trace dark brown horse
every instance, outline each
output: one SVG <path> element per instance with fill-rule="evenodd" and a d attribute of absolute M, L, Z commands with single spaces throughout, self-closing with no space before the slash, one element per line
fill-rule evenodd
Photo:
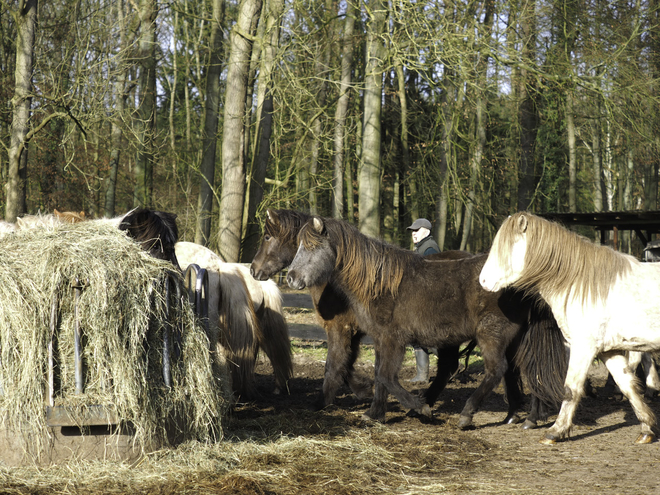
<path fill-rule="evenodd" d="M 347 222 L 313 216 L 300 231 L 298 251 L 289 268 L 287 279 L 291 287 L 298 289 L 315 286 L 331 280 L 344 292 L 362 330 L 374 339 L 376 354 L 374 400 L 364 419 L 382 420 L 385 416 L 387 395 L 391 392 L 404 407 L 428 414 L 439 392 L 434 381 L 424 400 L 409 393 L 398 383 L 398 375 L 407 343 L 448 350 L 475 338 L 482 352 L 485 375 L 480 385 L 468 400 L 460 416 L 459 428 L 472 427 L 472 418 L 484 398 L 504 377 L 509 405 L 507 420 L 515 419 L 522 404 L 522 394 L 519 388 L 515 354 L 525 334 L 536 325 L 551 330 L 545 343 L 550 346 L 542 351 L 566 358 L 565 347 L 560 331 L 548 312 L 540 310 L 533 300 L 524 298 L 522 293 L 510 291 L 490 293 L 479 287 L 478 275 L 486 259 L 485 255 L 452 261 L 429 261 L 419 255 L 365 236 Z M 553 390 L 561 390 L 562 375 L 550 370 L 545 375 L 527 374 L 528 381 L 537 381 L 539 386 L 554 384 Z"/>
<path fill-rule="evenodd" d="M 309 288 L 319 322 L 326 331 L 328 350 L 322 392 L 315 406 L 322 408 L 333 403 L 339 388 L 346 382 L 357 397 L 362 399 L 370 397 L 373 383 L 371 379 L 357 372 L 353 366 L 359 355 L 360 341 L 364 334 L 360 329 L 353 311 L 349 308 L 347 296 L 332 281 Z M 300 229 L 312 215 L 297 211 L 268 209 L 264 229 L 263 241 L 250 267 L 251 274 L 258 280 L 266 280 L 290 264 L 294 257 L 298 246 L 297 235 Z M 438 350 L 438 383 L 446 382 L 458 366 L 459 354 L 458 347 Z M 457 259 L 473 256 L 465 251 L 446 251 L 427 257 L 431 259 Z M 436 384 L 439 392 L 443 389 Z"/>

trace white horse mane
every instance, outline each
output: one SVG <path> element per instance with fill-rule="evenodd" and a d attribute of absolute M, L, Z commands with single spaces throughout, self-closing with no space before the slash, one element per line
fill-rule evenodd
<path fill-rule="evenodd" d="M 631 256 L 620 253 L 606 246 L 600 246 L 580 235 L 567 229 L 559 224 L 525 212 L 520 212 L 513 215 L 502 225 L 498 251 L 502 257 L 510 256 L 510 247 L 518 235 L 526 234 L 526 250 L 524 268 L 519 280 L 514 283 L 516 287 L 528 290 L 534 288 L 543 290 L 544 294 L 554 296 L 566 293 L 585 301 L 589 298 L 594 302 L 605 299 L 618 277 L 628 273 L 632 265 L 639 262 Z"/>

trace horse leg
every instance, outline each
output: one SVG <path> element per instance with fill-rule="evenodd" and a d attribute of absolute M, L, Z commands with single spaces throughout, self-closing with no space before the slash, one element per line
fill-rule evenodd
<path fill-rule="evenodd" d="M 537 428 L 539 422 L 546 422 L 548 417 L 550 414 L 550 408 L 547 403 L 532 393 L 530 411 L 523 425 L 523 429 L 532 429 Z"/>
<path fill-rule="evenodd" d="M 373 382 L 371 379 L 355 370 L 354 365 L 359 355 L 361 340 L 363 333 L 357 329 L 346 329 L 346 333 L 350 333 L 350 351 L 348 355 L 347 372 L 346 380 L 350 388 L 359 399 L 368 399 L 372 394 Z"/>
<path fill-rule="evenodd" d="M 642 353 L 642 363 L 646 377 L 646 384 L 645 397 L 648 399 L 652 399 L 660 390 L 660 379 L 652 356 L 648 352 Z"/>
<path fill-rule="evenodd" d="M 385 385 L 382 380 L 379 380 L 379 372 L 381 368 L 382 359 L 381 355 L 382 353 L 379 342 L 375 341 L 374 349 L 375 357 L 375 363 L 374 367 L 375 371 L 374 392 L 374 396 L 369 410 L 362 415 L 362 421 L 385 421 L 386 404 L 388 393 Z"/>
<path fill-rule="evenodd" d="M 568 437 L 577 406 L 585 390 L 585 383 L 589 369 L 595 357 L 595 353 L 589 349 L 585 352 L 586 345 L 572 344 L 571 350 L 565 383 L 564 392 L 564 398 L 559 413 L 555 422 L 552 427 L 548 430 L 541 442 L 547 445 L 553 444 Z"/>
<path fill-rule="evenodd" d="M 393 341 L 388 340 L 384 345 L 379 345 L 379 350 L 376 355 L 375 384 L 375 392 L 373 402 L 368 412 L 363 415 L 363 419 L 384 420 L 386 401 L 388 393 L 394 395 L 404 408 L 413 410 L 425 416 L 431 416 L 430 407 L 419 397 L 413 395 L 402 387 L 398 380 L 398 374 L 405 355 L 405 346 Z"/>
<path fill-rule="evenodd" d="M 639 382 L 635 374 L 635 370 L 629 366 L 628 358 L 624 353 L 611 351 L 613 352 L 604 353 L 601 357 L 605 364 L 621 391 L 628 399 L 637 417 L 641 424 L 641 433 L 635 441 L 640 444 L 651 443 L 656 437 L 657 428 L 656 417 L 642 397 L 639 390 Z"/>
<path fill-rule="evenodd" d="M 460 415 L 458 425 L 459 429 L 468 429 L 473 427 L 473 416 L 476 411 L 483 400 L 501 381 L 507 369 L 507 362 L 501 345 L 486 345 L 482 342 L 479 342 L 484 362 L 485 375 L 482 381 L 473 394 L 469 398 Z"/>
<path fill-rule="evenodd" d="M 433 381 L 425 393 L 426 403 L 432 408 L 439 395 L 444 390 L 449 379 L 458 368 L 459 360 L 459 346 L 453 346 L 444 348 L 437 347 L 437 372 Z"/>
<path fill-rule="evenodd" d="M 354 363 L 357 358 L 359 350 L 360 334 L 344 327 L 343 325 L 326 324 L 328 352 L 326 359 L 324 379 L 322 392 L 317 403 L 318 410 L 332 404 L 341 385 L 346 381 L 358 397 L 362 399 L 368 397 L 371 391 L 371 385 L 367 378 L 355 377 L 353 367 Z M 358 335 L 350 335 L 354 332 Z"/>
<path fill-rule="evenodd" d="M 506 400 L 509 406 L 508 412 L 504 422 L 506 424 L 516 424 L 521 422 L 522 420 L 519 413 L 522 408 L 524 400 L 523 394 L 521 389 L 520 370 L 509 360 L 504 376 L 506 395 Z"/>

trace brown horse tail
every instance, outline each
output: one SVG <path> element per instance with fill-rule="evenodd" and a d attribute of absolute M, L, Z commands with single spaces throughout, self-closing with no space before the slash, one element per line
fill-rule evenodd
<path fill-rule="evenodd" d="M 515 363 L 527 379 L 528 386 L 533 394 L 549 406 L 555 408 L 561 404 L 564 394 L 564 383 L 567 372 L 569 353 L 565 340 L 549 307 L 542 301 L 536 301 L 532 303 L 527 329 L 522 338 L 514 359 Z"/>
<path fill-rule="evenodd" d="M 280 392 L 288 391 L 288 381 L 293 375 L 292 355 L 287 324 L 282 311 L 282 295 L 274 281 L 270 280 L 261 283 L 264 299 L 264 303 L 258 314 L 261 324 L 261 331 L 262 337 L 258 342 L 268 357 L 272 365 L 276 381 L 276 385 Z"/>
<path fill-rule="evenodd" d="M 231 371 L 233 388 L 234 392 L 242 398 L 250 398 L 256 396 L 256 390 L 254 380 L 254 371 L 258 349 L 257 336 L 260 332 L 259 323 L 255 314 L 253 304 L 246 285 L 240 273 L 233 271 L 219 271 L 219 280 L 220 304 L 219 312 L 220 328 L 220 338 L 226 350 L 226 357 Z"/>

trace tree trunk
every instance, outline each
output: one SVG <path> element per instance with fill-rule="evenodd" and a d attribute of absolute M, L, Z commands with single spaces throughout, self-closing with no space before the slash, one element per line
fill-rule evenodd
<path fill-rule="evenodd" d="M 535 170 L 535 146 L 538 124 L 538 117 L 535 99 L 533 92 L 533 80 L 527 69 L 521 68 L 519 72 L 518 93 L 520 103 L 519 110 L 520 140 L 520 154 L 518 170 L 519 176 L 518 200 L 517 205 L 518 210 L 528 210 L 531 206 L 536 183 Z M 536 35 L 534 23 L 535 0 L 524 5 L 521 13 L 522 49 L 522 57 L 523 63 L 535 66 L 535 45 Z"/>
<path fill-rule="evenodd" d="M 150 206 L 152 202 L 153 178 L 154 144 L 156 105 L 156 21 L 157 11 L 154 0 L 143 0 L 140 12 L 141 32 L 140 36 L 138 61 L 139 67 L 139 106 L 137 110 L 136 128 L 139 141 L 137 147 L 135 170 L 134 206 Z"/>
<path fill-rule="evenodd" d="M 15 92 L 12 100 L 13 108 L 8 167 L 7 200 L 5 215 L 5 220 L 9 222 L 15 222 L 17 217 L 25 212 L 27 170 L 26 169 L 28 122 L 30 116 L 32 75 L 33 67 L 33 54 L 38 4 L 38 0 L 25 0 L 17 16 L 16 64 L 15 71 Z"/>
<path fill-rule="evenodd" d="M 334 218 L 342 218 L 344 213 L 344 165 L 343 160 L 345 155 L 344 140 L 349 101 L 350 99 L 351 71 L 353 59 L 353 37 L 355 18 L 359 13 L 356 3 L 352 0 L 347 3 L 347 8 L 342 45 L 341 74 L 339 96 L 335 116 L 334 143 L 333 170 L 333 177 L 332 214 Z M 348 196 L 347 201 L 353 201 Z M 350 196 L 348 189 L 346 194 Z"/>
<path fill-rule="evenodd" d="M 600 131 L 600 99 L 596 107 L 596 120 L 591 124 L 592 140 L 593 174 L 594 188 L 594 211 L 599 212 L 603 209 L 603 204 L 602 173 L 601 158 Z"/>
<path fill-rule="evenodd" d="M 381 107 L 382 97 L 384 48 L 382 40 L 386 24 L 386 6 L 382 0 L 374 0 L 368 5 L 369 19 L 367 25 L 366 66 L 365 70 L 364 109 L 361 164 L 359 174 L 359 203 L 358 207 L 359 221 L 359 230 L 366 235 L 379 238 L 380 230 L 380 192 L 381 148 Z"/>
<path fill-rule="evenodd" d="M 467 202 L 465 210 L 465 219 L 463 223 L 463 233 L 459 250 L 466 250 L 469 242 L 473 221 L 473 216 L 476 200 L 476 192 L 478 180 L 481 170 L 481 162 L 486 144 L 486 125 L 485 121 L 487 81 L 488 50 L 477 50 L 476 56 L 478 60 L 476 71 L 477 87 L 476 109 L 475 136 L 474 148 L 471 159 L 470 170 L 470 176 Z M 487 47 L 492 31 L 492 23 L 494 11 L 494 0 L 486 0 L 483 26 L 482 39 L 476 40 L 479 44 L 483 41 L 483 45 Z"/>
<path fill-rule="evenodd" d="M 118 24 L 120 32 L 120 54 L 119 61 L 115 69 L 117 73 L 117 79 L 114 85 L 114 117 L 111 124 L 111 147 L 108 177 L 106 181 L 104 211 L 104 217 L 109 218 L 114 217 L 116 213 L 116 192 L 119 163 L 121 156 L 122 144 L 123 136 L 121 124 L 124 118 L 125 106 L 125 97 L 127 73 L 129 69 L 125 62 L 126 46 L 127 37 L 125 31 L 126 27 L 125 22 L 123 2 L 117 2 L 117 10 Z"/>
<path fill-rule="evenodd" d="M 243 262 L 248 262 L 252 260 L 259 246 L 260 225 L 257 219 L 257 212 L 263 198 L 265 180 L 270 152 L 270 141 L 272 133 L 274 104 L 271 91 L 273 75 L 279 43 L 281 22 L 284 5 L 284 0 L 269 0 L 267 4 L 268 14 L 264 36 L 265 36 L 257 91 L 256 124 L 254 135 L 255 141 L 253 155 L 253 164 L 249 183 L 250 187 L 248 207 L 248 218 L 242 256 Z"/>
<path fill-rule="evenodd" d="M 566 117 L 567 135 L 569 158 L 569 212 L 577 212 L 577 170 L 576 147 L 574 115 L 574 99 L 573 88 L 567 88 L 566 93 Z"/>
<path fill-rule="evenodd" d="M 262 0 L 242 0 L 239 7 L 238 18 L 230 35 L 230 56 L 227 70 L 223 130 L 222 153 L 222 189 L 220 201 L 220 210 L 218 240 L 218 249 L 221 257 L 228 262 L 237 262 L 239 258 L 241 239 L 242 220 L 245 193 L 244 132 L 245 105 L 253 37 L 262 6 Z"/>
<path fill-rule="evenodd" d="M 221 60 L 222 50 L 224 11 L 224 0 L 213 0 L 213 5 L 211 37 L 211 48 L 208 67 L 206 73 L 206 96 L 204 118 L 204 134 L 202 140 L 202 156 L 200 168 L 201 177 L 198 198 L 198 208 L 195 242 L 204 246 L 208 246 L 210 236 L 212 211 L 214 192 L 215 163 L 217 143 L 218 115 L 220 96 L 220 77 L 222 69 Z"/>

